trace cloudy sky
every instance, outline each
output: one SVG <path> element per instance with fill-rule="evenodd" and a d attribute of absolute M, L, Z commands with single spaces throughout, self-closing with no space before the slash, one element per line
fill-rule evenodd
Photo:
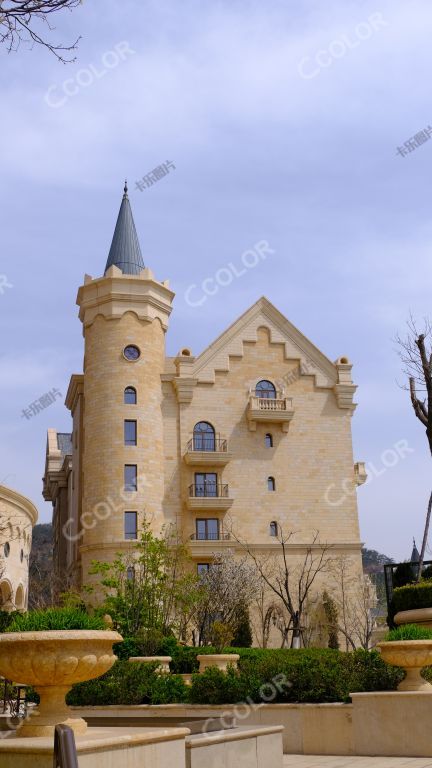
<path fill-rule="evenodd" d="M 264 294 L 332 360 L 347 354 L 353 362 L 358 406 L 353 420 L 354 456 L 369 463 L 370 483 L 358 491 L 362 538 L 368 545 L 398 559 L 410 555 L 412 536 L 421 539 L 424 514 L 431 485 L 431 464 L 423 429 L 411 412 L 393 340 L 411 311 L 419 321 L 431 312 L 432 266 L 432 228 L 430 182 L 432 142 L 427 133 L 401 155 L 396 150 L 432 124 L 430 93 L 432 7 L 429 0 L 326 0 L 265 0 L 87 0 L 72 13 L 57 14 L 51 40 L 69 42 L 81 34 L 75 63 L 62 65 L 46 49 L 22 45 L 17 53 L 0 52 L 1 145 L 0 358 L 0 480 L 34 499 L 42 521 L 50 520 L 51 508 L 41 498 L 46 432 L 51 425 L 68 432 L 71 423 L 63 402 L 70 374 L 82 370 L 83 342 L 74 299 L 84 274 L 102 275 L 126 176 L 129 180 L 130 196 L 145 261 L 161 280 L 168 277 L 177 295 L 167 345 L 169 355 L 188 345 L 196 354 L 260 296 Z M 184 296 L 191 283 L 197 285 L 193 303 L 203 295 L 198 286 L 230 262 L 241 272 L 241 253 L 266 239 L 274 253 L 199 305 L 190 306 Z M 176 165 L 161 180 L 140 192 L 134 183 L 166 160 Z M 61 393 L 54 404 L 28 419 L 28 405 L 53 389 Z M 394 446 L 404 440 L 410 451 L 393 466 Z"/>

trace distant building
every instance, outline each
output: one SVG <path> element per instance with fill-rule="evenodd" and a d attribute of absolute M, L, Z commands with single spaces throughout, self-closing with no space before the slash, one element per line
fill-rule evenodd
<path fill-rule="evenodd" d="M 174 293 L 144 265 L 126 188 L 104 274 L 99 279 L 86 276 L 76 298 L 84 336 L 84 372 L 72 376 L 66 398 L 74 426 L 71 435 L 49 430 L 43 493 L 53 504 L 55 566 L 57 574 L 75 578 L 78 584 L 86 582 L 93 559 L 112 561 L 117 552 L 128 550 L 139 536 L 140 521 L 144 513 L 157 534 L 165 524 L 175 524 L 188 546 L 198 572 L 210 567 L 213 552 L 237 548 L 226 523 L 228 516 L 241 537 L 263 553 L 277 553 L 278 525 L 296 532 L 286 549 L 293 561 L 304 556 L 315 532 L 339 557 L 348 556 L 354 577 L 363 577 L 356 489 L 366 478 L 364 464 L 353 462 L 351 425 L 356 387 L 351 378 L 352 363 L 344 356 L 332 362 L 263 296 L 196 357 L 185 347 L 174 357 L 166 357 L 165 342 Z"/>
<path fill-rule="evenodd" d="M 27 608 L 28 596 L 28 583 L 29 561 L 32 539 L 32 530 L 37 521 L 38 516 L 37 509 L 30 500 L 10 488 L 0 485 L 0 610 L 22 610 Z"/>

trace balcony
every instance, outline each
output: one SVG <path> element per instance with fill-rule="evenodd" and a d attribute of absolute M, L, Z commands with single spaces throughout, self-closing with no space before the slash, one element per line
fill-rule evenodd
<path fill-rule="evenodd" d="M 196 483 L 189 486 L 187 506 L 190 511 L 225 511 L 231 507 L 233 503 L 233 499 L 229 497 L 229 489 L 227 484 L 222 484 L 212 483 L 206 484 Z"/>
<path fill-rule="evenodd" d="M 292 420 L 294 413 L 292 398 L 283 397 L 279 392 L 275 398 L 267 397 L 261 398 L 251 393 L 247 411 L 247 416 L 249 423 L 249 429 L 255 432 L 257 423 L 264 423 L 281 424 L 284 432 L 288 431 L 290 421 Z"/>
<path fill-rule="evenodd" d="M 196 533 L 190 534 L 190 540 L 199 542 L 206 541 L 227 541 L 231 540 L 231 533 L 220 532 L 216 534 L 208 533 L 205 535 L 201 535 Z"/>
<path fill-rule="evenodd" d="M 227 440 L 210 436 L 199 436 L 189 440 L 184 458 L 186 463 L 193 466 L 224 466 L 231 460 L 232 455 L 228 450 L 228 445 Z"/>
<path fill-rule="evenodd" d="M 219 551 L 230 550 L 236 547 L 235 543 L 230 534 L 225 532 L 221 532 L 216 536 L 208 535 L 204 538 L 193 533 L 190 537 L 190 545 L 189 550 L 193 559 L 198 562 L 202 561 L 206 562 L 211 559 L 215 551 Z"/>

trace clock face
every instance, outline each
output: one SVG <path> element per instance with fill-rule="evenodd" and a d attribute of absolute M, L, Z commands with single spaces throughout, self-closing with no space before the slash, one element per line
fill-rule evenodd
<path fill-rule="evenodd" d="M 134 345 L 129 345 L 124 348 L 124 349 L 123 353 L 125 358 L 130 361 L 134 361 L 138 359 L 140 356 L 140 350 Z"/>

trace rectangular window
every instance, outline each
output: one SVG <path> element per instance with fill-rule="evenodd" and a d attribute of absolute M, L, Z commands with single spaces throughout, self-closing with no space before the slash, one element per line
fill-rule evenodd
<path fill-rule="evenodd" d="M 124 439 L 125 445 L 130 446 L 137 446 L 137 424 L 136 420 L 124 420 Z"/>
<path fill-rule="evenodd" d="M 124 468 L 124 484 L 125 490 L 130 492 L 137 491 L 137 465 L 126 464 Z"/>
<path fill-rule="evenodd" d="M 217 478 L 217 473 L 195 473 L 195 497 L 215 497 L 218 495 Z"/>
<path fill-rule="evenodd" d="M 124 515 L 124 533 L 125 539 L 130 540 L 137 539 L 137 512 L 131 511 L 127 511 Z"/>
<path fill-rule="evenodd" d="M 219 540 L 219 519 L 196 519 L 196 536 L 197 540 Z"/>
<path fill-rule="evenodd" d="M 197 566 L 197 571 L 198 575 L 204 574 L 208 572 L 209 568 L 209 564 L 207 563 L 198 563 Z"/>

